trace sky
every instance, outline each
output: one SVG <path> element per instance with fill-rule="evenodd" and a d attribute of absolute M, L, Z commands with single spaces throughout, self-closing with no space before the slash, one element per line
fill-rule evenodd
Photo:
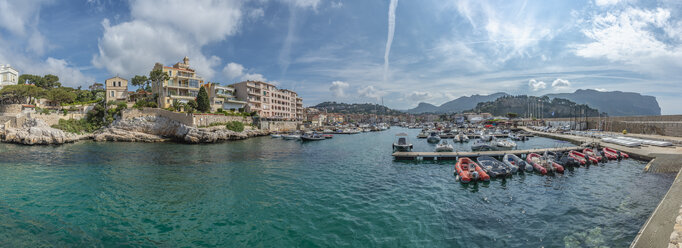
<path fill-rule="evenodd" d="M 298 92 L 307 107 L 325 101 L 356 103 L 380 103 L 395 109 L 410 109 L 422 101 L 438 105 L 461 96 L 505 92 L 516 95 L 539 95 L 587 89 L 636 92 L 656 97 L 664 114 L 682 114 L 682 1 L 674 0 L 498 1 L 470 0 L 159 0 L 0 0 L 0 64 L 10 64 L 24 74 L 56 74 L 64 85 L 75 87 L 89 85 L 117 75 L 129 78 L 135 75 L 147 75 L 157 61 L 169 66 L 188 56 L 192 67 L 207 81 L 229 84 L 247 80 L 261 80 Z"/>

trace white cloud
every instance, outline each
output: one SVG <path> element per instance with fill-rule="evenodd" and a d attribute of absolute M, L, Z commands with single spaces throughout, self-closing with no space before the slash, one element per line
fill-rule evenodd
<path fill-rule="evenodd" d="M 318 5 L 320 2 L 320 0 L 290 0 L 288 1 L 297 7 L 304 8 L 309 8 L 316 9 Z"/>
<path fill-rule="evenodd" d="M 672 38 L 677 40 L 681 37 L 678 27 L 682 27 L 679 22 L 671 21 L 671 10 L 659 8 L 652 10 L 645 10 L 630 7 L 624 10 L 611 12 L 593 17 L 586 27 L 581 30 L 592 42 L 573 45 L 575 54 L 581 57 L 590 58 L 603 58 L 613 62 L 621 62 L 627 65 L 633 65 L 632 70 L 640 71 L 648 73 L 657 73 L 661 71 L 679 71 L 682 67 L 682 46 L 678 43 L 669 42 Z"/>
<path fill-rule="evenodd" d="M 267 80 L 262 74 L 254 73 L 247 73 L 243 65 L 234 62 L 230 62 L 223 68 L 222 72 L 225 77 L 229 80 L 239 79 L 244 80 L 261 81 L 266 82 Z"/>
<path fill-rule="evenodd" d="M 261 8 L 255 8 L 257 9 L 252 9 L 248 11 L 248 15 L 250 19 L 256 19 L 260 18 L 264 16 L 264 10 Z"/>
<path fill-rule="evenodd" d="M 373 99 L 378 100 L 386 93 L 377 89 L 373 86 L 367 86 L 363 88 L 361 88 L 359 89 L 357 93 L 358 93 L 360 97 Z"/>
<path fill-rule="evenodd" d="M 613 5 L 617 4 L 623 0 L 595 0 L 595 4 L 599 6 L 604 6 Z"/>
<path fill-rule="evenodd" d="M 421 101 L 426 100 L 432 98 L 432 95 L 428 92 L 414 91 L 416 92 L 409 93 L 407 96 L 407 98 L 413 101 Z"/>
<path fill-rule="evenodd" d="M 384 71 L 383 78 L 385 84 L 388 80 L 389 66 L 389 58 L 391 47 L 393 41 L 395 29 L 395 11 L 397 7 L 398 0 L 391 0 L 389 5 L 388 16 L 388 32 L 386 44 L 385 48 L 384 61 Z"/>
<path fill-rule="evenodd" d="M 530 88 L 534 91 L 538 91 L 546 88 L 546 83 L 542 81 L 538 81 L 534 79 L 530 79 L 528 84 Z"/>
<path fill-rule="evenodd" d="M 571 82 L 567 80 L 559 78 L 558 78 L 552 82 L 552 87 L 557 88 L 567 88 L 571 86 Z"/>
<path fill-rule="evenodd" d="M 340 1 L 336 2 L 332 1 L 331 3 L 331 7 L 334 8 L 339 8 L 343 7 L 343 3 Z"/>
<path fill-rule="evenodd" d="M 99 40 L 99 53 L 93 56 L 92 63 L 99 68 L 104 68 L 110 73 L 130 77 L 137 74 L 143 75 L 148 73 L 156 62 L 170 64 L 178 62 L 185 56 L 190 56 L 190 65 L 197 70 L 198 74 L 206 78 L 211 79 L 216 71 L 212 68 L 220 64 L 220 58 L 213 56 L 207 57 L 201 51 L 202 47 L 211 42 L 220 41 L 236 33 L 240 24 L 242 15 L 242 1 L 235 0 L 215 1 L 210 0 L 190 1 L 175 0 L 153 1 L 132 0 L 130 4 L 132 21 L 111 25 L 107 18 L 102 23 L 104 30 L 103 35 Z"/>
<path fill-rule="evenodd" d="M 267 82 L 267 80 L 262 74 L 254 73 L 247 73 L 242 76 L 242 80 L 246 80 L 257 81 Z"/>
<path fill-rule="evenodd" d="M 334 97 L 345 97 L 345 91 L 349 86 L 349 84 L 345 82 L 341 81 L 334 81 L 330 87 L 329 88 L 329 89 Z"/>
<path fill-rule="evenodd" d="M 224 67 L 222 71 L 224 76 L 228 78 L 229 79 L 234 79 L 240 77 L 244 74 L 244 67 L 240 64 L 235 63 L 231 62 L 232 63 L 229 63 Z"/>

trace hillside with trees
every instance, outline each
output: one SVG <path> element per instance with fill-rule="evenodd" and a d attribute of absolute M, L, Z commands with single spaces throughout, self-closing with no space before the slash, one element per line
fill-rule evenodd
<path fill-rule="evenodd" d="M 322 112 L 334 113 L 349 114 L 366 114 L 389 115 L 396 115 L 403 114 L 403 112 L 391 109 L 383 105 L 367 103 L 359 104 L 356 103 L 352 104 L 332 102 L 323 102 L 312 107 Z"/>
<path fill-rule="evenodd" d="M 601 115 L 597 109 L 591 108 L 585 104 L 578 104 L 567 99 L 555 98 L 551 99 L 546 96 L 540 97 L 522 95 L 518 96 L 504 96 L 492 101 L 478 103 L 476 107 L 469 112 L 490 113 L 495 116 L 506 116 L 511 113 L 521 117 L 535 117 L 542 116 L 545 118 L 551 118 L 583 116 L 594 117 Z M 601 113 L 603 117 L 607 113 Z"/>

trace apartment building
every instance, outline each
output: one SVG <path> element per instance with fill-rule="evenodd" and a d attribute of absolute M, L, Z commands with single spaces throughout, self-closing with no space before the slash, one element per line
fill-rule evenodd
<path fill-rule="evenodd" d="M 19 72 L 8 64 L 6 65 L 0 65 L 0 89 L 4 86 L 10 85 L 14 85 L 18 84 L 18 82 Z"/>
<path fill-rule="evenodd" d="M 207 83 L 202 85 L 207 91 L 211 105 L 211 111 L 215 112 L 220 108 L 227 111 L 228 110 L 237 111 L 245 106 L 248 102 L 238 100 L 234 95 L 234 88 L 230 86 L 222 86 L 217 83 Z"/>
<path fill-rule="evenodd" d="M 177 63 L 171 67 L 162 65 L 161 63 L 156 63 L 153 70 L 161 70 L 169 75 L 169 79 L 159 83 L 153 82 L 152 85 L 152 93 L 158 95 L 157 105 L 161 108 L 167 108 L 171 106 L 175 100 L 184 103 L 195 99 L 204 80 L 196 74 L 195 70 L 190 68 L 189 62 L 189 58 L 185 57 L 182 62 Z"/>
<path fill-rule="evenodd" d="M 279 89 L 274 85 L 269 83 L 258 81 L 245 81 L 231 85 L 235 90 L 234 94 L 238 100 L 246 102 L 246 111 L 252 112 L 256 111 L 259 116 L 267 118 L 289 120 L 303 120 L 303 106 L 302 99 L 293 91 L 285 89 Z"/>
<path fill-rule="evenodd" d="M 113 101 L 127 101 L 128 85 L 128 80 L 120 77 L 116 76 L 105 80 L 106 102 Z"/>

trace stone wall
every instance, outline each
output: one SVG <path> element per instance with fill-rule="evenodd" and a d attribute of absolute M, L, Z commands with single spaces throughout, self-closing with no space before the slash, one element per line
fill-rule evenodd
<path fill-rule="evenodd" d="M 128 119 L 145 116 L 162 116 L 166 118 L 170 119 L 189 126 L 194 126 L 192 114 L 182 113 L 178 113 L 162 109 L 154 108 L 145 108 L 141 110 L 135 109 L 126 109 L 121 112 L 121 119 Z"/>
<path fill-rule="evenodd" d="M 22 112 L 22 105 L 20 104 L 0 104 L 0 115 L 15 115 Z"/>
<path fill-rule="evenodd" d="M 577 121 L 583 124 L 583 129 L 600 129 L 605 131 L 620 132 L 626 129 L 629 133 L 648 134 L 652 134 L 668 136 L 682 137 L 682 115 L 663 115 L 659 116 L 630 116 L 608 117 L 588 117 L 586 123 L 584 118 Z M 564 125 L 573 123 L 575 120 L 571 118 L 554 118 L 550 119 L 546 119 L 546 122 L 555 125 Z"/>
<path fill-rule="evenodd" d="M 195 126 L 208 126 L 214 123 L 224 123 L 228 122 L 237 121 L 244 123 L 244 125 L 250 125 L 253 123 L 253 119 L 251 117 L 233 116 L 227 116 L 220 114 L 193 114 L 193 122 Z"/>
<path fill-rule="evenodd" d="M 277 132 L 286 131 L 292 131 L 297 130 L 302 123 L 303 122 L 297 121 L 260 121 L 256 124 L 258 125 L 260 129 L 270 131 L 279 131 Z"/>
<path fill-rule="evenodd" d="M 121 115 L 122 119 L 128 119 L 145 116 L 162 116 L 188 126 L 208 126 L 214 123 L 224 123 L 234 121 L 240 121 L 246 125 L 250 125 L 254 122 L 251 117 L 227 116 L 220 114 L 199 114 L 179 113 L 157 108 L 145 108 L 141 110 L 135 109 L 127 109 L 122 111 Z"/>
<path fill-rule="evenodd" d="M 80 119 L 84 118 L 87 114 L 73 113 L 68 113 L 65 115 L 62 113 L 41 114 L 37 113 L 29 113 L 28 112 L 27 117 L 31 118 L 40 119 L 44 121 L 49 126 L 53 125 L 58 124 L 59 120 L 62 119 L 66 120 L 73 119 Z M 17 117 L 17 122 L 21 121 L 21 117 L 19 117 L 18 119 Z M 17 123 L 17 126 L 23 125 L 23 121 L 21 124 Z"/>

